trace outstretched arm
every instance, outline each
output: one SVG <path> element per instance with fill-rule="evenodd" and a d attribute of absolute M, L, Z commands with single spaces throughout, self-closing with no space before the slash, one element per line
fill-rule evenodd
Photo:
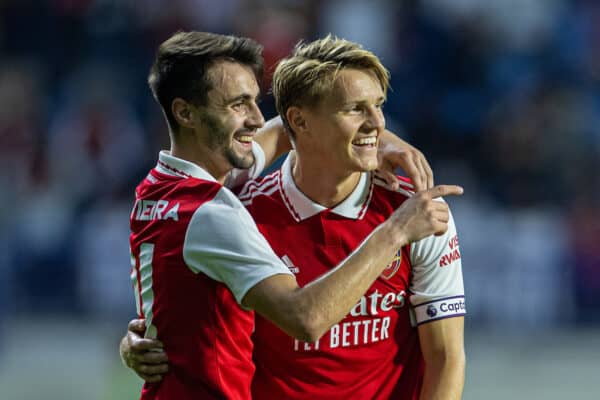
<path fill-rule="evenodd" d="M 312 282 L 300 288 L 292 276 L 280 274 L 264 279 L 249 290 L 243 299 L 242 304 L 267 318 L 288 334 L 306 342 L 313 342 L 320 338 L 331 326 L 343 318 L 378 277 L 399 248 L 409 243 L 417 241 L 432 234 L 441 235 L 447 231 L 449 218 L 449 211 L 446 204 L 434 199 L 446 195 L 458 195 L 462 193 L 462 188 L 455 186 L 437 186 L 429 190 L 421 192 L 409 198 L 394 212 L 390 218 L 376 228 L 370 236 L 347 258 L 330 271 Z"/>

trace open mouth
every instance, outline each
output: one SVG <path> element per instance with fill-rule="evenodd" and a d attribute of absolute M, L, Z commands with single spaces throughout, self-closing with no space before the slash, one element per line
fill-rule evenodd
<path fill-rule="evenodd" d="M 253 135 L 245 135 L 241 134 L 243 135 L 238 135 L 234 136 L 234 140 L 236 141 L 245 147 L 247 147 L 251 146 L 253 141 L 254 137 Z"/>
<path fill-rule="evenodd" d="M 352 140 L 352 145 L 359 147 L 375 147 L 377 143 L 377 138 L 375 137 L 367 137 L 363 138 L 360 138 L 353 141 Z"/>
<path fill-rule="evenodd" d="M 236 137 L 236 140 L 242 143 L 251 143 L 253 140 L 253 136 L 247 135 L 243 135 Z"/>

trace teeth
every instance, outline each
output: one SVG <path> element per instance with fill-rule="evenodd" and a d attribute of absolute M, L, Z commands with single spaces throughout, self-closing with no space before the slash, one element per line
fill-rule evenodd
<path fill-rule="evenodd" d="M 253 138 L 253 136 L 243 135 L 245 136 L 241 136 L 237 137 L 237 140 L 241 142 L 248 143 L 252 142 Z"/>
<path fill-rule="evenodd" d="M 369 137 L 367 138 L 363 138 L 356 140 L 352 142 L 355 145 L 366 145 L 375 144 L 377 140 L 376 137 Z"/>

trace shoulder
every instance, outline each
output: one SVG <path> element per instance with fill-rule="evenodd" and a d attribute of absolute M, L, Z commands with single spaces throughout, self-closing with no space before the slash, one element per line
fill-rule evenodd
<path fill-rule="evenodd" d="M 385 181 L 373 174 L 373 189 L 375 198 L 381 201 L 387 202 L 396 207 L 403 203 L 407 199 L 414 195 L 414 189 L 411 179 L 401 176 L 397 176 L 399 185 L 399 189 L 394 189 L 388 185 Z"/>
<path fill-rule="evenodd" d="M 220 193 L 227 190 L 217 182 L 194 178 L 180 179 L 176 184 L 171 187 L 166 194 L 169 198 L 179 201 L 184 206 L 182 211 L 186 209 L 191 211 L 203 205 L 216 199 Z"/>
<path fill-rule="evenodd" d="M 247 182 L 239 192 L 238 195 L 239 200 L 246 206 L 250 205 L 259 198 L 264 197 L 269 197 L 279 190 L 280 183 L 281 171 L 278 170 L 264 177 L 254 179 Z"/>
<path fill-rule="evenodd" d="M 188 220 L 197 209 L 213 200 L 221 190 L 222 186 L 216 182 L 193 178 L 180 178 L 168 176 L 163 177 L 155 174 L 149 174 L 144 181 L 136 189 L 136 199 L 131 216 L 133 220 L 146 221 L 172 219 L 176 221 Z"/>

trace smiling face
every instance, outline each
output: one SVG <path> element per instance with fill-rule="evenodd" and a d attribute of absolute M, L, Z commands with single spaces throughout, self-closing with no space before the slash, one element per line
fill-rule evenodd
<path fill-rule="evenodd" d="M 299 157 L 323 168 L 324 171 L 333 171 L 341 175 L 356 172 L 371 171 L 377 167 L 377 147 L 379 135 L 384 131 L 385 123 L 382 108 L 385 98 L 380 82 L 370 70 L 345 68 L 338 73 L 331 91 L 315 107 L 302 107 L 302 114 L 306 122 L 307 133 L 296 137 Z"/>
<path fill-rule="evenodd" d="M 207 94 L 207 106 L 195 107 L 194 114 L 195 124 L 199 129 L 199 135 L 211 152 L 212 163 L 220 170 L 229 170 L 233 168 L 245 169 L 251 167 L 254 163 L 254 156 L 252 152 L 252 142 L 257 129 L 264 125 L 264 118 L 256 103 L 260 92 L 254 73 L 250 67 L 235 62 L 221 61 L 209 68 L 208 76 L 211 81 L 211 88 Z"/>

